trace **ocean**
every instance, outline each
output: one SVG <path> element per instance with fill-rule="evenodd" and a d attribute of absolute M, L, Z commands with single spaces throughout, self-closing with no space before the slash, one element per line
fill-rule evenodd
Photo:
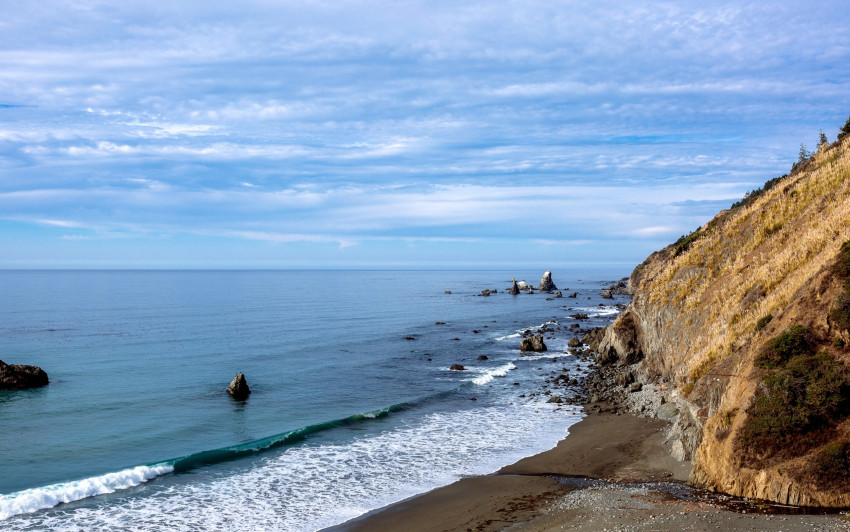
<path fill-rule="evenodd" d="M 460 271 L 0 271 L 0 359 L 11 364 L 38 364 L 50 374 L 50 386 L 27 391 L 0 391 L 0 528 L 7 530 L 320 530 L 469 475 L 490 473 L 521 458 L 553 447 L 583 415 L 578 407 L 550 404 L 537 392 L 546 376 L 558 369 L 580 370 L 583 363 L 564 351 L 570 336 L 564 330 L 546 341 L 550 351 L 525 357 L 519 352 L 520 332 L 554 321 L 561 326 L 577 322 L 569 314 L 587 313 L 583 328 L 606 325 L 619 313 L 613 301 L 600 298 L 602 284 L 628 273 L 618 269 L 553 271 L 553 280 L 564 293 L 577 291 L 579 297 L 547 300 L 547 294 L 504 294 L 513 276 L 536 285 L 543 272 Z M 235 401 L 224 391 L 237 371 L 245 374 L 252 393 L 246 401 Z M 477 296 L 484 288 L 500 292 L 489 297 Z M 463 364 L 464 371 L 449 370 L 451 364 Z"/>

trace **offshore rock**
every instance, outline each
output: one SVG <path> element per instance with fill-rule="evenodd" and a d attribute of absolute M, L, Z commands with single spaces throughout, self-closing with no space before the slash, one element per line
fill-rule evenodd
<path fill-rule="evenodd" d="M 568 345 L 568 347 L 580 347 L 582 344 L 578 337 L 574 336 L 573 338 L 569 340 Z"/>
<path fill-rule="evenodd" d="M 530 286 L 527 282 L 523 281 L 520 281 L 516 283 L 519 290 L 527 290 Z"/>
<path fill-rule="evenodd" d="M 566 297 L 571 298 L 577 298 L 577 292 L 572 292 Z"/>
<path fill-rule="evenodd" d="M 464 371 L 465 369 L 465 367 L 463 365 L 459 364 L 454 364 L 450 366 L 450 370 L 459 371 Z"/>
<path fill-rule="evenodd" d="M 538 290 L 543 291 L 553 291 L 557 289 L 557 288 L 552 280 L 551 275 L 551 271 L 546 271 L 543 275 L 540 282 Z"/>
<path fill-rule="evenodd" d="M 49 382 L 46 372 L 37 366 L 27 365 L 10 365 L 0 360 L 0 390 L 17 390 L 46 386 Z"/>
<path fill-rule="evenodd" d="M 518 295 L 520 292 L 517 282 L 515 278 L 512 279 L 512 284 L 509 290 L 508 291 L 509 294 L 514 295 Z"/>
<path fill-rule="evenodd" d="M 244 400 L 250 395 L 251 391 L 247 384 L 244 374 L 238 372 L 227 389 L 227 393 L 237 400 Z"/>
<path fill-rule="evenodd" d="M 544 352 L 548 350 L 548 349 L 543 340 L 543 336 L 540 334 L 536 334 L 523 339 L 520 344 L 520 351 L 525 352 L 529 351 L 532 352 Z"/>

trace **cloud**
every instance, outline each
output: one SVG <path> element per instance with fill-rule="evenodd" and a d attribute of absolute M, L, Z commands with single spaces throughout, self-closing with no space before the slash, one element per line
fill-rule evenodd
<path fill-rule="evenodd" d="M 6 7 L 0 44 L 0 218 L 21 221 L 74 238 L 115 234 L 209 236 L 280 248 L 304 244 L 334 247 L 348 257 L 412 243 L 432 249 L 469 248 L 509 256 L 511 244 L 522 242 L 551 252 L 579 245 L 585 253 L 608 253 L 605 243 L 618 238 L 631 258 L 706 221 L 715 209 L 791 168 L 801 141 L 812 147 L 822 127 L 832 139 L 848 113 L 841 103 L 850 89 L 850 47 L 837 38 L 850 24 L 850 15 L 840 2 L 828 1 L 802 9 L 788 2 L 713 3 L 652 1 L 636 4 L 604 0 L 593 3 L 529 1 L 517 3 L 423 1 L 182 3 L 152 5 L 135 0 L 116 3 L 43 1 L 36 16 L 26 5 Z M 38 220 L 76 220 L 77 226 L 51 225 Z"/>

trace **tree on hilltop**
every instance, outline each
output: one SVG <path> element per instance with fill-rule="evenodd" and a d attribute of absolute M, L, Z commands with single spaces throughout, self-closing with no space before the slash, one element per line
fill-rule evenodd
<path fill-rule="evenodd" d="M 850 116 L 844 126 L 840 129 L 840 131 L 838 135 L 838 140 L 842 140 L 846 135 L 850 134 Z"/>

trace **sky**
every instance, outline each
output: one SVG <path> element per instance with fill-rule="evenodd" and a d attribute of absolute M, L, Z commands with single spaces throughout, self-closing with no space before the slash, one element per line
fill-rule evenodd
<path fill-rule="evenodd" d="M 813 149 L 821 128 L 832 141 L 850 113 L 850 10 L 843 2 L 563 1 L 206 1 L 198 2 L 45 0 L 6 3 L 0 23 L 0 268 L 564 268 L 608 264 L 629 270 L 651 253 L 702 224 L 764 181 L 790 171 L 802 143 Z"/>

